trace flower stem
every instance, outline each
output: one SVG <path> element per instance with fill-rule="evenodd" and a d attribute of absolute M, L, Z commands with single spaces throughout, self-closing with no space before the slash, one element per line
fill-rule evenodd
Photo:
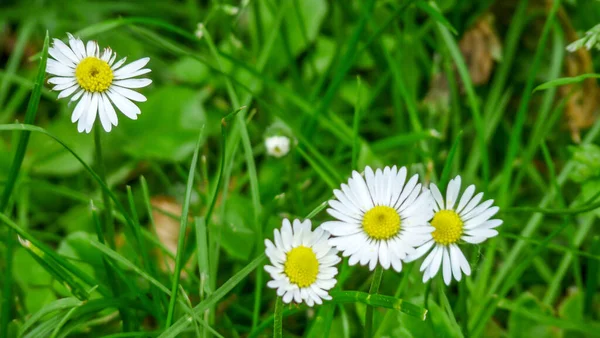
<path fill-rule="evenodd" d="M 372 280 L 371 285 L 369 290 L 369 294 L 374 294 L 378 293 L 379 288 L 381 281 L 383 272 L 383 268 L 378 265 L 374 271 Z M 370 338 L 373 324 L 373 306 L 367 306 L 365 318 L 365 325 L 364 338 Z"/>
<path fill-rule="evenodd" d="M 104 207 L 104 211 L 102 214 L 102 221 L 105 239 L 111 249 L 115 249 L 115 230 L 112 212 L 112 206 L 110 198 L 107 192 L 101 188 Z M 106 185 L 106 171 L 103 158 L 101 140 L 101 127 L 98 123 L 94 128 L 94 135 L 97 169 L 98 175 Z"/>
<path fill-rule="evenodd" d="M 281 297 L 277 297 L 275 306 L 274 323 L 274 328 L 273 337 L 275 338 L 279 338 L 283 337 L 282 332 L 282 324 L 283 304 L 282 299 Z"/>

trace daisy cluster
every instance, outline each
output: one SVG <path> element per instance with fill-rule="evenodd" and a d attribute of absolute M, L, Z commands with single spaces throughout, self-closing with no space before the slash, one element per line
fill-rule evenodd
<path fill-rule="evenodd" d="M 491 218 L 500 210 L 490 199 L 482 202 L 483 193 L 477 193 L 474 184 L 461 191 L 461 177 L 457 176 L 449 182 L 444 196 L 438 187 L 432 182 L 427 189 L 421 184 L 417 174 L 409 177 L 406 167 L 399 168 L 395 167 L 374 170 L 367 166 L 362 174 L 354 171 L 351 178 L 332 192 L 336 198 L 329 201 L 328 214 L 335 219 L 325 222 L 313 231 L 309 219 L 303 222 L 284 219 L 282 228 L 274 230 L 274 242 L 265 239 L 266 253 L 272 264 L 264 267 L 273 279 L 266 285 L 275 289 L 284 302 L 305 302 L 309 307 L 331 298 L 327 292 L 336 285 L 337 265 L 341 260 L 337 252 L 348 258 L 349 265 L 362 264 L 372 270 L 379 266 L 401 272 L 403 264 L 425 257 L 420 266 L 424 283 L 433 278 L 441 269 L 444 282 L 449 285 L 452 280 L 460 281 L 463 275 L 471 275 L 471 269 L 468 261 L 460 248 L 462 244 L 478 244 L 498 234 L 496 228 L 502 224 L 501 220 Z"/>

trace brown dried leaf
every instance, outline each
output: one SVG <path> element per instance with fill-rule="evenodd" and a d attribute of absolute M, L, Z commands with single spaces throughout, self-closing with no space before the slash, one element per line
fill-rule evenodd
<path fill-rule="evenodd" d="M 174 198 L 163 196 L 156 196 L 151 198 L 151 204 L 153 207 L 152 214 L 156 227 L 156 233 L 159 240 L 166 248 L 168 250 L 175 255 L 177 251 L 179 236 L 179 231 L 180 221 L 171 216 L 181 217 L 182 207 Z M 174 268 L 174 260 L 160 252 L 157 252 L 159 267 L 164 271 L 172 271 Z M 185 272 L 182 271 L 182 277 L 186 276 Z"/>
<path fill-rule="evenodd" d="M 466 31 L 459 43 L 459 47 L 463 55 L 469 71 L 471 79 L 474 85 L 482 85 L 488 82 L 494 67 L 494 62 L 501 59 L 502 51 L 502 46 L 493 27 L 494 18 L 490 12 L 481 16 L 477 21 L 470 29 Z"/>
<path fill-rule="evenodd" d="M 580 130 L 591 127 L 597 119 L 599 104 L 600 89 L 595 78 L 585 79 L 582 83 L 560 87 L 560 94 L 567 99 L 565 110 L 565 114 L 572 139 L 578 144 L 581 140 Z M 572 53 L 568 53 L 565 61 L 565 76 L 572 77 L 587 73 L 594 73 L 590 51 L 584 48 L 581 48 Z M 571 24 L 568 16 L 562 8 L 558 13 L 558 16 L 567 36 L 569 43 L 578 39 L 577 34 Z"/>

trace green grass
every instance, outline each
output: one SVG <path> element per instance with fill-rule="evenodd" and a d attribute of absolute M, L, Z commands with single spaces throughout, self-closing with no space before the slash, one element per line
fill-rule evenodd
<path fill-rule="evenodd" d="M 579 74 L 566 73 L 576 54 L 565 51 L 575 29 L 580 34 L 600 22 L 600 3 L 590 0 L 554 1 L 548 6 L 535 1 L 381 1 L 269 0 L 217 2 L 179 1 L 80 1 L 70 3 L 8 0 L 0 5 L 0 264 L 0 337 L 362 337 L 594 337 L 600 327 L 598 220 L 600 213 L 600 120 L 592 115 L 575 142 L 566 117 L 573 112 L 569 100 L 590 83 L 599 84 L 600 52 L 593 49 Z M 500 236 L 475 246 L 462 246 L 474 273 L 446 287 L 440 276 L 423 285 L 419 261 L 405 264 L 401 274 L 340 263 L 333 300 L 315 308 L 283 304 L 266 284 L 264 241 L 285 218 L 311 219 L 314 227 L 329 219 L 326 203 L 354 169 L 361 171 L 366 165 L 381 168 L 387 165 L 406 166 L 424 182 L 444 187 L 453 176 L 461 174 L 464 187 L 473 183 L 500 207 Z M 108 134 L 96 125 L 94 135 L 78 134 L 69 117 L 74 108 L 49 88 L 45 66 L 52 37 L 65 40 L 67 31 L 110 47 L 130 61 L 149 55 L 152 85 L 139 91 L 148 98 L 136 122 L 119 115 L 119 124 Z M 472 81 L 474 57 L 460 40 L 486 14 L 494 15 L 492 28 L 501 44 L 501 55 L 483 84 Z M 292 137 L 291 152 L 281 159 L 267 155 L 264 139 L 274 133 Z M 475 41 L 470 47 L 490 52 L 486 41 Z M 200 40 L 195 34 L 199 21 L 204 24 Z M 434 86 L 440 96 L 427 96 Z"/>

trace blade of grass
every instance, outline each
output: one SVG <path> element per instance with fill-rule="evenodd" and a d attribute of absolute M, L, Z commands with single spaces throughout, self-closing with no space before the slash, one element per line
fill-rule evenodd
<path fill-rule="evenodd" d="M 462 129 L 456 137 L 450 150 L 447 158 L 445 162 L 439 182 L 439 187 L 445 188 L 450 178 L 453 162 L 456 153 L 461 140 L 462 134 Z"/>
<path fill-rule="evenodd" d="M 342 57 L 333 77 L 313 115 L 308 122 L 305 135 L 309 138 L 315 130 L 314 126 L 317 117 L 328 111 L 333 100 L 346 75 L 352 66 L 358 54 L 358 45 L 362 34 L 373 12 L 375 1 L 373 0 L 368 0 L 364 2 L 360 12 L 361 14 L 360 20 L 356 25 L 347 43 L 346 50 Z"/>
<path fill-rule="evenodd" d="M 356 97 L 353 122 L 353 136 L 352 151 L 351 170 L 357 169 L 357 163 L 359 151 L 360 142 L 359 141 L 359 130 L 361 115 L 361 109 L 360 107 L 361 103 L 360 99 L 361 87 L 361 81 L 360 76 L 357 76 L 357 84 Z"/>
<path fill-rule="evenodd" d="M 556 13 L 560 5 L 560 0 L 554 0 L 543 27 L 532 65 L 529 68 L 529 74 L 516 116 L 514 124 L 511 129 L 510 139 L 502 171 L 502 182 L 498 194 L 498 204 L 502 207 L 508 207 L 507 202 L 509 198 L 509 193 L 514 161 L 518 153 L 521 140 L 521 135 L 523 130 L 534 83 L 545 52 L 545 48 L 548 37 L 554 23 Z"/>
<path fill-rule="evenodd" d="M 476 94 L 464 59 L 456 42 L 446 27 L 438 22 L 437 26 L 440 37 L 447 48 L 457 68 L 461 80 L 464 86 L 467 96 L 476 131 L 476 137 L 479 148 L 481 158 L 483 178 L 483 190 L 486 192 L 490 177 L 489 159 L 485 136 L 485 128 L 481 114 L 479 105 L 479 101 Z"/>
<path fill-rule="evenodd" d="M 69 297 L 67 298 L 62 298 L 52 302 L 44 306 L 25 321 L 19 329 L 18 337 L 22 337 L 27 330 L 47 315 L 55 311 L 62 312 L 62 310 L 66 310 L 83 304 L 83 302 L 74 297 Z"/>
<path fill-rule="evenodd" d="M 589 78 L 600 78 L 600 74 L 583 74 L 578 76 L 572 77 L 567 77 L 559 78 L 552 80 L 546 82 L 534 88 L 533 92 L 555 88 L 561 86 L 573 84 L 581 82 Z"/>
<path fill-rule="evenodd" d="M 7 273 L 4 274 L 0 319 L 0 337 L 6 337 L 8 333 L 8 325 L 11 317 L 12 299 L 12 265 L 14 237 L 12 230 L 9 230 L 6 239 L 6 268 Z M 28 144 L 30 133 L 25 131 L 20 137 L 7 177 L 3 192 L 0 198 L 0 212 L 5 213 L 11 195 L 16 183 Z M 36 117 L 45 75 L 46 65 L 48 56 L 49 36 L 47 31 L 46 33 L 35 83 L 27 108 L 25 118 L 25 123 L 33 123 Z M 23 29 L 29 30 L 33 28 L 33 21 Z M 25 37 L 30 34 L 25 31 Z M 7 90 L 7 88 L 0 88 L 0 90 Z M 6 81 L 2 83 L 5 86 Z"/>
<path fill-rule="evenodd" d="M 238 272 L 227 281 L 193 309 L 193 314 L 202 314 L 207 309 L 215 304 L 228 293 L 254 270 L 263 263 L 266 257 L 264 253 L 263 253 Z M 180 333 L 187 329 L 191 322 L 192 317 L 188 316 L 184 316 L 163 332 L 158 338 L 173 338 L 178 337 Z"/>
<path fill-rule="evenodd" d="M 167 318 L 165 324 L 165 328 L 170 327 L 172 323 L 174 314 L 177 296 L 177 292 L 179 287 L 180 275 L 182 264 L 186 233 L 191 195 L 193 188 L 195 170 L 196 170 L 200 147 L 203 135 L 203 130 L 201 130 L 198 138 L 190 167 L 182 211 L 182 212 L 175 264 L 175 268 L 173 274 L 171 290 L 171 296 L 168 309 Z"/>

